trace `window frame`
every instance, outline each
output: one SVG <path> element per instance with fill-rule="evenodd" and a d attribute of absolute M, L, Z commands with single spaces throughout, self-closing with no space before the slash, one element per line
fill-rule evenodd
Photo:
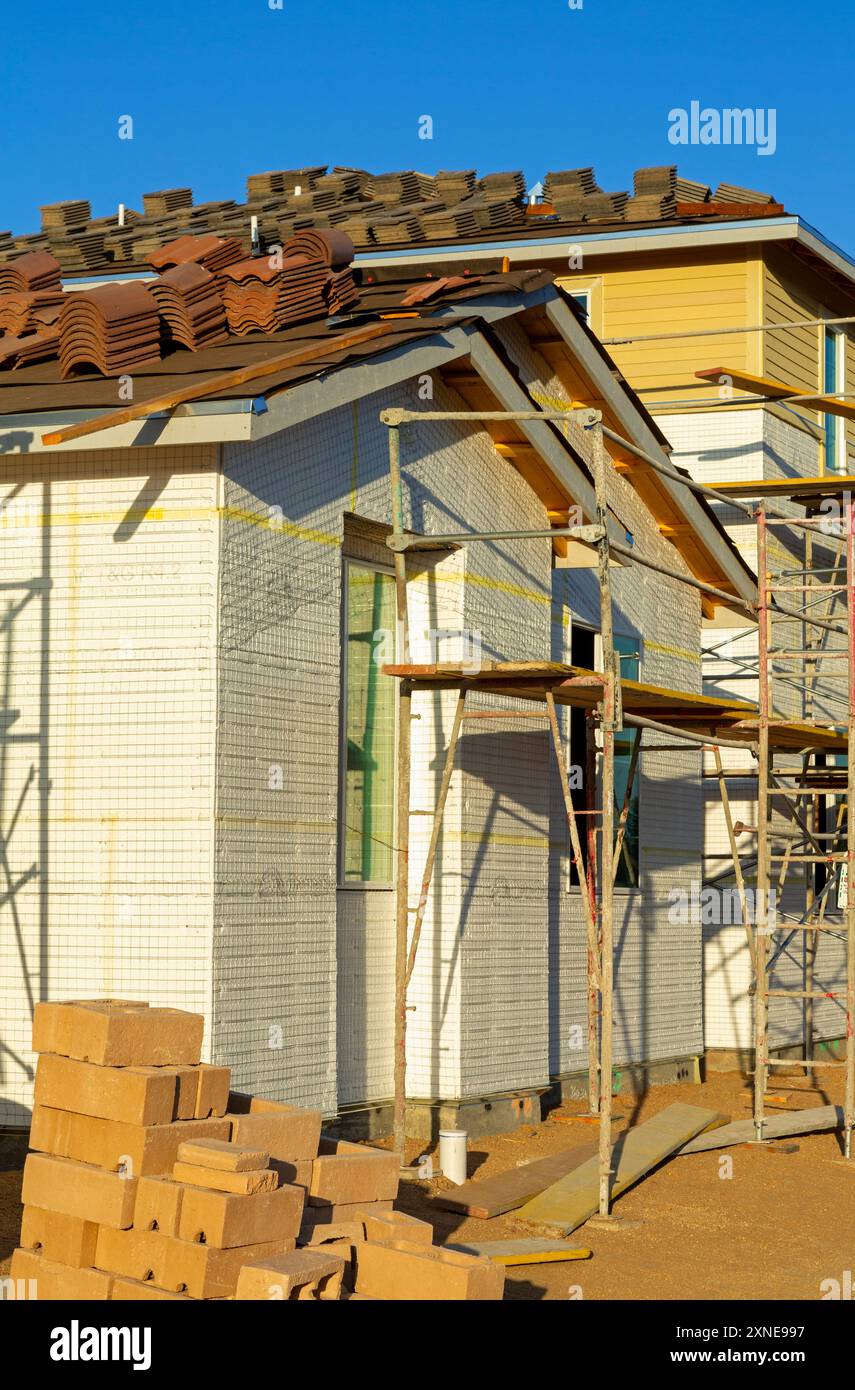
<path fill-rule="evenodd" d="M 584 882 L 574 866 L 568 829 L 567 858 L 567 877 L 566 892 L 577 894 L 587 890 L 588 844 L 588 815 L 579 816 L 580 807 L 574 804 L 583 858 L 582 870 L 585 874 Z M 571 616 L 571 637 L 570 660 L 573 665 L 581 665 L 573 639 L 576 633 L 584 633 L 593 639 L 591 663 L 594 670 L 602 669 L 600 630 L 587 622 L 582 622 Z M 584 764 L 574 764 L 572 737 L 569 728 L 565 752 L 565 770 L 569 779 L 574 765 L 583 767 L 583 783 L 587 773 L 589 724 L 585 718 L 585 755 Z M 594 743 L 593 756 L 596 780 L 598 777 L 598 767 L 599 751 Z M 568 707 L 568 718 L 572 723 L 573 707 Z M 566 815 L 563 821 L 566 829 Z"/>
<path fill-rule="evenodd" d="M 339 768 L 338 785 L 338 829 L 336 854 L 337 891 L 372 891 L 389 892 L 395 888 L 395 854 L 393 845 L 389 880 L 380 881 L 349 879 L 345 876 L 346 835 L 345 828 L 347 757 L 347 690 L 348 668 L 348 579 L 351 568 L 389 575 L 394 580 L 394 566 L 342 555 L 341 607 L 340 611 L 341 653 L 338 755 Z M 399 706 L 397 691 L 394 703 L 392 792 L 392 840 L 397 820 L 397 758 Z M 393 640 L 397 657 L 397 624 L 393 628 Z"/>
<path fill-rule="evenodd" d="M 640 766 L 635 768 L 635 793 L 638 803 L 638 825 L 640 829 L 638 836 L 638 883 L 617 883 L 613 885 L 613 893 L 622 897 L 642 892 L 641 881 L 641 828 L 642 806 Z M 586 623 L 574 623 L 574 627 L 583 627 L 594 635 L 594 669 L 602 672 L 603 666 L 602 632 Z M 644 656 L 644 639 L 633 632 L 614 632 L 614 636 L 634 643 L 638 650 L 638 677 L 641 677 L 641 663 Z M 596 787 L 602 795 L 602 746 L 595 742 Z M 582 884 L 573 882 L 573 856 L 569 855 L 567 859 L 567 892 L 581 892 Z M 617 825 L 621 808 L 617 804 L 614 810 L 614 837 L 617 837 Z M 580 827 L 580 835 L 584 835 L 587 830 L 587 823 Z M 571 751 L 567 765 L 571 767 Z"/>
<path fill-rule="evenodd" d="M 568 289 L 567 292 L 583 309 L 585 317 L 585 321 L 589 327 L 591 323 L 592 303 L 592 289 L 588 287 L 580 290 Z"/>
<path fill-rule="evenodd" d="M 821 370 L 822 374 L 822 392 L 827 395 L 846 394 L 846 333 L 836 326 L 826 324 L 823 329 Z M 847 468 L 846 419 L 824 412 L 823 417 L 823 461 L 825 474 L 846 474 Z M 833 342 L 833 384 L 828 385 L 828 347 Z M 833 449 L 829 449 L 829 435 L 833 440 Z"/>
<path fill-rule="evenodd" d="M 633 795 L 637 805 L 638 835 L 636 862 L 637 883 L 614 883 L 615 893 L 627 894 L 641 892 L 641 844 L 640 829 L 642 817 L 642 808 L 640 762 L 636 766 Z M 621 639 L 635 644 L 637 651 L 637 673 L 627 679 L 641 680 L 641 665 L 643 658 L 643 639 L 638 634 L 613 632 L 615 643 Z M 616 739 L 625 734 L 631 739 L 633 732 L 636 740 L 641 736 L 641 731 L 630 726 L 616 732 Z M 621 653 L 615 645 L 615 650 L 618 656 L 618 674 L 623 676 L 622 659 L 633 660 L 631 653 Z M 619 805 L 616 800 L 614 811 L 615 817 L 615 839 L 617 835 L 619 819 L 622 808 L 622 801 Z M 615 753 L 615 758 L 632 756 L 632 741 L 628 755 Z M 621 849 L 621 862 L 625 864 L 625 860 Z"/>

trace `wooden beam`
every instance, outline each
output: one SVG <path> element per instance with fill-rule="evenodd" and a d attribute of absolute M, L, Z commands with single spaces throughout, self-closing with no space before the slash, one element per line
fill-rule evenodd
<path fill-rule="evenodd" d="M 258 381 L 268 376 L 329 356 L 389 334 L 388 325 L 378 323 L 269 358 L 179 389 L 173 390 L 87 421 L 80 422 L 43 434 L 43 445 L 56 445 L 104 431 L 160 412 L 171 411 L 180 404 L 193 402 L 246 383 Z"/>
<path fill-rule="evenodd" d="M 805 392 L 796 386 L 736 369 L 717 367 L 695 371 L 695 378 L 715 383 L 724 375 L 738 389 L 773 400 L 789 399 L 792 404 L 838 416 L 855 422 L 855 402 L 842 400 L 835 394 Z"/>
<path fill-rule="evenodd" d="M 608 359 L 604 360 L 564 300 L 556 299 L 545 303 L 544 312 L 567 345 L 581 374 L 591 383 L 591 393 L 600 396 L 606 419 L 613 418 L 616 430 L 652 456 L 667 462 L 661 439 L 655 432 L 644 411 L 611 374 Z M 725 590 L 731 586 L 737 596 L 752 602 L 756 597 L 756 581 L 748 575 L 729 541 L 715 529 L 715 525 L 699 498 L 675 480 L 659 476 L 662 498 L 693 524 L 700 545 L 716 566 L 716 586 Z M 653 498 L 645 498 L 647 506 L 658 520 L 661 513 Z M 696 562 L 686 557 L 693 574 Z M 635 483 L 635 474 L 631 469 L 627 476 Z"/>
<path fill-rule="evenodd" d="M 527 441 L 523 440 L 515 440 L 513 441 L 494 441 L 494 447 L 499 454 L 504 457 L 511 457 L 515 454 L 523 452 L 536 453 L 537 451 L 533 445 Z"/>
<path fill-rule="evenodd" d="M 855 402 L 839 400 L 835 395 L 820 394 L 818 395 L 802 395 L 793 403 L 820 410 L 824 413 L 840 417 L 850 421 L 855 421 Z"/>
<path fill-rule="evenodd" d="M 584 469 L 561 437 L 546 421 L 522 420 L 517 423 L 520 430 L 539 457 L 544 467 L 570 504 L 577 503 L 582 509 L 585 520 L 590 522 L 596 513 L 596 501 L 592 484 Z M 471 340 L 471 362 L 480 377 L 505 410 L 520 411 L 533 408 L 531 399 L 507 368 L 486 338 L 478 332 Z M 615 523 L 615 538 L 621 530 Z"/>
<path fill-rule="evenodd" d="M 786 498 L 839 495 L 847 491 L 855 491 L 855 474 L 827 474 L 822 476 L 769 479 L 715 481 L 709 485 L 715 489 L 737 497 L 762 496 L 781 496 Z"/>
<path fill-rule="evenodd" d="M 773 399 L 800 395 L 799 388 L 777 380 L 753 374 L 738 368 L 722 366 L 698 370 L 694 374 L 696 378 L 715 385 L 721 377 L 726 377 L 734 387 L 755 395 L 761 395 Z"/>
<path fill-rule="evenodd" d="M 441 374 L 443 378 L 449 385 L 453 385 L 457 382 L 467 381 L 472 382 L 479 382 L 480 380 L 477 373 L 473 370 L 448 368 L 443 370 Z"/>

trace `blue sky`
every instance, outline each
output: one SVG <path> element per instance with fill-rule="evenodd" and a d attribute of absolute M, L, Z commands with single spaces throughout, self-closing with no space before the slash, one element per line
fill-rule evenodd
<path fill-rule="evenodd" d="M 633 168 L 675 161 L 686 177 L 764 189 L 855 255 L 855 184 L 850 130 L 855 9 L 850 0 L 827 0 L 818 12 L 764 0 L 719 0 L 712 6 L 677 0 L 573 0 L 281 0 L 196 0 L 191 3 L 42 0 L 36 5 L 5 8 L 0 69 L 4 97 L 0 174 L 0 230 L 37 231 L 39 205 L 70 198 L 90 198 L 95 216 L 111 212 L 119 202 L 140 208 L 142 191 L 190 184 L 197 200 L 243 196 L 248 173 L 316 163 L 356 164 L 373 170 L 477 167 L 481 172 L 522 167 L 530 183 L 549 169 L 594 164 L 601 187 L 609 191 L 630 188 Z M 668 112 L 696 101 L 703 106 L 776 109 L 776 153 L 763 157 L 747 146 L 674 146 L 668 142 Z M 118 139 L 118 120 L 133 116 L 134 140 Z M 433 140 L 419 139 L 419 117 L 433 118 Z"/>

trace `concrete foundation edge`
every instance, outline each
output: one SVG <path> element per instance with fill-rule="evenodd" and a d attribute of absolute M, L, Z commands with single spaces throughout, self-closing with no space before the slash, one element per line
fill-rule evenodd
<path fill-rule="evenodd" d="M 557 1078 L 547 1086 L 524 1091 L 460 1100 L 410 1100 L 407 1105 L 406 1128 L 408 1137 L 436 1144 L 440 1129 L 464 1129 L 471 1138 L 510 1132 L 521 1126 L 539 1123 L 549 1111 L 568 1101 L 576 1101 L 587 1098 L 587 1072 L 580 1071 Z M 702 1058 L 691 1056 L 619 1067 L 614 1070 L 614 1093 L 639 1094 L 653 1085 L 700 1084 Z M 342 1138 L 380 1139 L 392 1132 L 392 1105 L 391 1101 L 344 1111 L 325 1124 L 325 1131 Z"/>

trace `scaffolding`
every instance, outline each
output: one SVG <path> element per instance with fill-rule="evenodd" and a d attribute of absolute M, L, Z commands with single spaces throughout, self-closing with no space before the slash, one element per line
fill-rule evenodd
<path fill-rule="evenodd" d="M 403 1160 L 405 1135 L 407 991 L 414 970 L 458 743 L 468 720 L 546 718 L 557 765 L 573 863 L 577 871 L 586 934 L 588 1090 L 590 1112 L 599 1118 L 599 1211 L 608 1218 L 611 1202 L 614 966 L 613 893 L 645 731 L 713 753 L 754 978 L 754 1125 L 756 1142 L 763 1143 L 769 1068 L 769 1000 L 785 992 L 805 1002 L 805 1068 L 838 1067 L 845 1071 L 844 1154 L 850 1160 L 855 1109 L 855 892 L 846 897 L 845 1059 L 817 1062 L 812 1055 L 812 1006 L 828 992 L 775 990 L 769 981 L 776 933 L 803 930 L 815 942 L 830 925 L 824 920 L 827 901 L 844 868 L 851 884 L 855 841 L 848 809 L 855 801 L 855 641 L 850 616 L 855 610 L 855 508 L 849 493 L 822 478 L 822 497 L 837 497 L 841 507 L 834 538 L 840 551 L 826 583 L 811 558 L 816 532 L 829 539 L 827 524 L 780 511 L 761 498 L 750 503 L 693 479 L 608 428 L 599 410 L 580 406 L 561 411 L 382 411 L 380 419 L 388 427 L 392 528 L 387 543 L 394 556 L 398 629 L 397 660 L 384 671 L 398 678 L 394 1140 Z M 562 537 L 596 550 L 603 670 L 597 672 L 555 662 L 486 662 L 475 672 L 454 664 L 417 665 L 410 662 L 406 554 L 499 540 Z M 401 434 L 404 427 L 432 420 L 483 423 L 485 419 L 574 421 L 588 432 L 597 513 L 590 524 L 524 531 L 418 536 L 406 532 L 401 464 Z M 610 570 L 614 556 L 674 578 L 746 617 L 758 633 L 759 700 L 756 704 L 662 689 L 622 679 L 613 640 Z M 707 500 L 726 503 L 757 524 L 758 600 L 751 602 L 641 554 L 612 537 L 607 441 Z M 419 689 L 456 689 L 457 698 L 417 903 L 410 909 L 409 852 L 412 694 Z M 594 776 L 587 775 L 587 860 L 570 789 L 556 705 L 584 706 L 590 729 L 599 726 L 601 751 L 600 807 L 595 806 Z M 751 910 L 736 836 L 744 827 L 733 821 L 727 789 L 728 772 L 722 764 L 721 748 L 749 749 L 756 764 L 758 819 L 755 909 Z M 809 906 L 801 923 L 779 925 L 768 909 L 775 864 L 780 887 L 790 869 L 803 868 Z M 772 687 L 780 662 L 803 661 L 809 695 L 800 718 L 781 717 Z M 768 569 L 768 530 L 790 527 L 806 542 L 802 563 L 791 576 Z M 847 715 L 841 726 L 819 717 L 816 707 L 820 668 L 843 661 L 832 678 L 845 683 Z M 636 731 L 622 808 L 615 818 L 615 735 L 627 727 Z M 469 691 L 543 703 L 545 711 L 466 710 Z M 773 622 L 783 620 L 813 634 L 791 652 L 773 647 Z M 821 799 L 838 794 L 845 779 L 846 800 L 838 805 L 835 831 L 819 829 Z M 844 622 L 815 614 L 819 599 L 844 611 Z M 772 821 L 773 801 L 793 823 L 784 835 Z M 802 757 L 799 769 L 774 768 L 777 754 Z M 823 767 L 829 755 L 846 758 L 846 770 Z M 808 820 L 798 808 L 801 797 L 811 798 Z M 839 647 L 827 648 L 830 635 L 844 639 Z M 818 868 L 828 877 L 816 888 Z"/>

